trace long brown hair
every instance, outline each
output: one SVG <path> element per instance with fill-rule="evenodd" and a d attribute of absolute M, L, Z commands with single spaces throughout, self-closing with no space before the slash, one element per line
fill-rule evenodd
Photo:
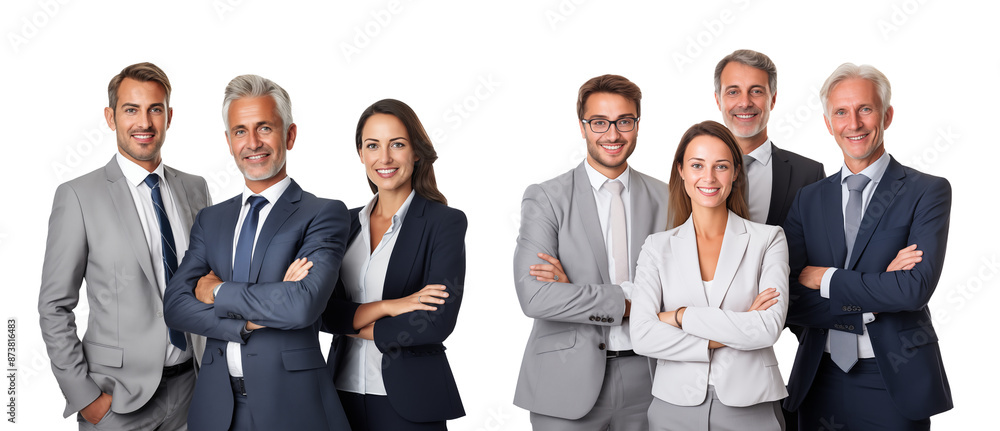
<path fill-rule="evenodd" d="M 357 125 L 356 134 L 356 149 L 360 152 L 362 145 L 362 131 L 368 119 L 375 114 L 386 114 L 393 115 L 401 121 L 406 129 L 415 154 L 418 159 L 414 164 L 414 172 L 411 178 L 411 184 L 414 190 L 421 196 L 426 199 L 448 205 L 445 197 L 437 188 L 433 165 L 438 158 L 426 131 L 414 111 L 407 105 L 399 100 L 391 99 L 384 99 L 374 103 L 363 111 Z M 377 186 L 368 178 L 369 185 L 373 193 L 377 193 Z"/>
<path fill-rule="evenodd" d="M 717 122 L 709 120 L 691 126 L 682 137 L 678 146 L 671 168 L 671 173 L 669 183 L 669 206 L 670 222 L 667 229 L 671 229 L 684 223 L 690 217 L 692 210 L 691 198 L 687 194 L 679 172 L 687 147 L 693 139 L 699 136 L 710 136 L 720 139 L 730 150 L 737 175 L 730 193 L 726 201 L 727 208 L 744 219 L 749 219 L 749 208 L 744 196 L 747 186 L 747 179 L 743 165 L 742 153 L 733 134 L 724 126 Z"/>

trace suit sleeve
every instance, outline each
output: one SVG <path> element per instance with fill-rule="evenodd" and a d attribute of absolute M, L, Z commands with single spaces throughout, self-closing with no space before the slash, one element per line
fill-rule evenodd
<path fill-rule="evenodd" d="M 725 310 L 712 307 L 688 307 L 683 314 L 683 323 L 684 331 L 696 336 L 716 341 L 738 350 L 754 350 L 772 346 L 777 340 L 783 328 L 788 306 L 788 250 L 785 236 L 780 228 L 773 228 L 761 264 L 757 295 L 769 288 L 775 288 L 778 293 L 777 303 L 762 311 Z"/>
<path fill-rule="evenodd" d="M 245 342 L 239 333 L 245 324 L 245 320 L 221 318 L 216 315 L 214 305 L 203 303 L 196 298 L 194 291 L 199 279 L 214 269 L 210 267 L 207 257 L 204 220 L 206 211 L 202 210 L 197 215 L 191 231 L 189 246 L 182 261 L 167 287 L 164 294 L 164 320 L 168 327 L 178 330 L 217 339 L 241 343 Z"/>
<path fill-rule="evenodd" d="M 350 224 L 347 210 L 342 202 L 330 200 L 319 210 L 306 228 L 302 245 L 296 254 L 296 258 L 305 257 L 314 264 L 306 277 L 296 282 L 268 282 L 252 284 L 248 283 L 228 282 L 215 301 L 215 314 L 219 317 L 246 320 L 271 328 L 286 330 L 305 328 L 316 323 L 325 309 L 338 278 L 341 263 L 345 253 Z"/>
<path fill-rule="evenodd" d="M 529 274 L 530 265 L 548 263 L 537 257 L 538 252 L 562 259 L 558 252 L 559 230 L 558 220 L 549 198 L 541 186 L 533 185 L 526 190 L 522 201 L 520 229 L 513 261 L 513 270 L 516 292 L 523 312 L 528 317 L 546 320 L 607 326 L 621 326 L 625 308 L 625 293 L 619 285 L 573 283 L 573 274 L 566 274 L 572 283 L 542 282 Z M 592 316 L 609 316 L 608 321 L 592 320 Z"/>
<path fill-rule="evenodd" d="M 661 283 L 662 277 L 660 263 L 664 262 L 664 257 L 654 249 L 651 238 L 647 238 L 641 250 L 636 267 L 630 318 L 630 335 L 634 351 L 638 354 L 659 359 L 692 362 L 708 362 L 710 359 L 707 339 L 692 335 L 680 329 L 659 320 L 658 314 L 662 309 L 663 287 Z"/>
<path fill-rule="evenodd" d="M 438 230 L 432 239 L 431 248 L 425 272 L 426 284 L 443 284 L 449 295 L 444 304 L 438 305 L 435 311 L 418 310 L 393 317 L 385 317 L 376 321 L 374 327 L 374 341 L 379 350 L 386 353 L 398 348 L 400 344 L 413 345 L 421 345 L 441 343 L 451 334 L 455 326 L 463 296 L 466 269 L 465 238 L 468 223 L 465 214 L 457 210 L 447 219 L 434 221 Z"/>
<path fill-rule="evenodd" d="M 83 350 L 82 342 L 78 336 L 74 310 L 79 302 L 79 293 L 84 277 L 89 251 L 83 214 L 77 194 L 68 184 L 62 184 L 56 191 L 48 229 L 38 306 L 42 336 L 45 343 L 55 377 L 67 401 L 67 412 L 79 411 L 95 400 L 102 392 L 98 385 L 88 376 L 89 369 Z"/>
<path fill-rule="evenodd" d="M 921 187 L 915 183 L 912 191 L 921 190 L 922 194 L 917 200 L 906 244 L 917 244 L 919 250 L 923 251 L 923 259 L 910 270 L 864 273 L 859 271 L 837 270 L 831 279 L 830 294 L 831 312 L 835 315 L 847 314 L 844 310 L 847 305 L 861 306 L 862 312 L 887 312 L 914 311 L 924 308 L 928 303 L 936 287 L 943 267 L 948 236 L 952 191 L 947 179 L 939 180 Z M 886 267 L 895 256 L 895 249 L 891 255 L 884 256 Z"/>
<path fill-rule="evenodd" d="M 801 272 L 810 262 L 807 250 L 803 225 L 803 213 L 800 207 L 804 204 L 801 188 L 795 199 L 783 226 L 789 250 L 789 302 L 786 320 L 787 324 L 813 328 L 836 329 L 851 326 L 857 328 L 854 332 L 860 335 L 863 331 L 862 313 L 854 313 L 849 315 L 835 316 L 831 313 L 831 305 L 830 300 L 821 296 L 819 290 L 810 289 L 799 283 L 798 278 Z"/>

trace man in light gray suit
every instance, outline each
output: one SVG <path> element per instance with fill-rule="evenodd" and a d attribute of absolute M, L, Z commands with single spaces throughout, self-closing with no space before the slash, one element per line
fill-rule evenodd
<path fill-rule="evenodd" d="M 109 83 L 109 107 L 104 109 L 108 126 L 116 132 L 119 151 L 106 166 L 58 186 L 50 218 L 38 306 L 41 328 L 55 377 L 66 399 L 64 418 L 76 412 L 80 429 L 186 430 L 187 412 L 195 380 L 191 341 L 185 333 L 169 330 L 164 322 L 162 295 L 168 281 L 187 248 L 188 234 L 197 211 L 209 205 L 210 196 L 204 179 L 162 165 L 160 152 L 173 112 L 169 106 L 170 82 L 162 70 L 149 62 L 128 66 Z M 83 280 L 90 309 L 86 332 L 81 340 L 77 333 L 75 313 Z"/>
<path fill-rule="evenodd" d="M 527 187 L 522 203 L 521 224 L 513 265 L 516 290 L 524 314 L 535 319 L 523 359 L 513 404 L 528 410 L 534 430 L 647 430 L 646 412 L 651 401 L 651 367 L 647 358 L 634 354 L 629 336 L 628 321 L 631 293 L 620 285 L 632 279 L 641 245 L 649 234 L 664 230 L 667 222 L 668 185 L 629 168 L 626 160 L 635 149 L 640 111 L 641 92 L 635 84 L 620 75 L 603 75 L 589 80 L 580 88 L 577 105 L 581 134 L 587 143 L 587 158 L 578 167 L 551 180 Z"/>

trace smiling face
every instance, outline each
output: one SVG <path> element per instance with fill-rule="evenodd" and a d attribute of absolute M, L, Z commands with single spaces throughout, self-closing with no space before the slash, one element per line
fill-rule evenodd
<path fill-rule="evenodd" d="M 732 190 L 734 181 L 738 177 L 734 165 L 732 153 L 727 145 L 721 139 L 708 135 L 700 135 L 691 140 L 686 149 L 681 164 L 677 168 L 687 194 L 691 200 L 692 208 L 700 207 L 711 208 L 719 207 L 726 208 L 726 201 Z"/>
<path fill-rule="evenodd" d="M 396 193 L 408 195 L 412 189 L 411 179 L 414 171 L 414 164 L 419 159 L 415 154 L 407 131 L 402 121 L 394 115 L 377 113 L 370 116 L 366 121 L 362 130 L 362 146 L 359 152 L 360 159 L 365 166 L 368 178 L 377 186 L 379 194 L 383 196 L 387 193 Z"/>
<path fill-rule="evenodd" d="M 162 85 L 154 81 L 140 81 L 126 77 L 121 83 L 118 89 L 118 99 L 116 108 L 105 108 L 105 116 L 109 127 L 115 131 L 120 153 L 128 159 L 152 172 L 160 162 L 160 150 L 164 142 L 166 132 L 169 127 L 173 111 L 166 106 L 166 91 Z"/>
<path fill-rule="evenodd" d="M 630 132 L 619 132 L 617 127 L 613 125 L 604 133 L 594 133 L 588 124 L 580 123 L 581 133 L 587 143 L 587 160 L 590 165 L 608 178 L 617 178 L 627 167 L 627 159 L 635 149 L 638 129 L 638 121 Z M 611 93 L 601 92 L 592 94 L 586 99 L 583 118 L 587 120 L 603 119 L 615 122 L 624 118 L 637 118 L 637 111 L 635 103 L 620 95 Z"/>
<path fill-rule="evenodd" d="M 753 150 L 767 139 L 767 125 L 769 114 L 775 103 L 777 96 L 770 91 L 767 72 L 762 70 L 733 61 L 727 64 L 720 75 L 721 94 L 715 94 L 717 105 L 722 113 L 725 124 L 736 137 L 742 148 Z"/>
<path fill-rule="evenodd" d="M 229 129 L 226 136 L 229 147 L 239 169 L 243 173 L 248 187 L 255 193 L 259 193 L 285 177 L 285 165 L 286 151 L 292 149 L 297 131 L 296 124 L 291 124 L 286 134 L 281 119 L 277 112 L 274 99 L 270 96 L 246 97 L 234 100 L 229 107 L 228 115 Z"/>
<path fill-rule="evenodd" d="M 892 123 L 893 108 L 883 109 L 876 85 L 867 79 L 853 78 L 840 82 L 830 90 L 827 100 L 828 113 L 824 118 L 829 132 L 834 136 L 845 157 L 845 163 L 855 174 L 871 164 L 884 154 L 883 139 L 884 130 Z"/>

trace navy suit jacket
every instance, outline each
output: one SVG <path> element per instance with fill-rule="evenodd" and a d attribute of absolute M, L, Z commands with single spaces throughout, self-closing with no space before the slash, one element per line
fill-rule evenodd
<path fill-rule="evenodd" d="M 787 150 L 780 149 L 772 143 L 772 187 L 767 220 L 766 224 L 777 226 L 783 225 L 798 190 L 805 186 L 821 180 L 826 176 L 821 163 Z"/>
<path fill-rule="evenodd" d="M 939 279 L 944 262 L 951 206 L 951 187 L 946 179 L 925 174 L 900 164 L 891 159 L 862 219 L 850 262 L 845 269 L 838 269 L 830 282 L 830 299 L 821 298 L 819 291 L 806 288 L 797 281 L 804 266 L 845 268 L 846 242 L 844 238 L 841 173 L 801 189 L 783 227 L 789 243 L 791 297 L 787 322 L 807 328 L 802 336 L 788 385 L 789 396 L 784 407 L 795 411 L 808 394 L 824 351 L 829 329 L 863 333 L 862 313 L 878 312 L 875 321 L 867 325 L 879 370 L 892 401 L 903 416 L 916 421 L 953 408 L 950 390 L 928 304 Z M 889 264 L 901 249 L 915 243 L 924 257 L 912 270 L 885 272 Z"/>
<path fill-rule="evenodd" d="M 389 402 L 400 416 L 413 422 L 430 422 L 457 418 L 466 415 L 455 380 L 446 357 L 443 342 L 454 330 L 463 295 L 466 266 L 464 241 L 468 220 L 463 212 L 415 194 L 408 210 L 390 258 L 383 288 L 383 299 L 394 299 L 411 295 L 429 284 L 443 284 L 449 294 L 445 304 L 437 306 L 437 311 L 418 311 L 380 319 L 374 324 L 374 338 L 376 346 L 383 354 L 382 368 L 383 380 Z M 328 357 L 331 373 L 336 374 L 348 347 L 345 334 L 358 333 L 353 328 L 354 313 L 359 304 L 348 302 L 343 281 L 338 279 L 334 295 L 323 316 L 324 330 L 335 333 Z M 360 207 L 350 210 L 352 242 L 361 230 L 359 218 Z"/>
<path fill-rule="evenodd" d="M 249 283 L 232 282 L 233 238 L 242 204 L 240 195 L 199 212 L 192 229 L 190 247 L 165 292 L 165 321 L 172 328 L 204 335 L 208 338 L 188 417 L 190 430 L 227 430 L 230 425 L 234 404 L 226 357 L 227 341 L 242 343 L 242 361 L 249 404 L 255 425 L 262 429 L 345 430 L 349 427 L 321 352 L 317 336 L 322 312 L 332 292 L 344 252 L 349 226 L 347 209 L 340 201 L 321 199 L 304 192 L 294 181 L 275 203 L 259 232 L 252 263 Z M 193 292 L 198 279 L 213 270 L 225 283 L 214 305 L 199 302 Z M 292 260 L 306 256 L 314 265 L 307 276 L 299 282 L 281 282 Z M 239 332 L 247 320 L 268 327 L 253 331 L 244 339 Z"/>

